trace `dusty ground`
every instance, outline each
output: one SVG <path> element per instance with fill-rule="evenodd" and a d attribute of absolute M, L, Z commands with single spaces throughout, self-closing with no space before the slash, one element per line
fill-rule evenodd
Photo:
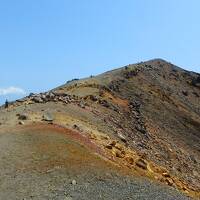
<path fill-rule="evenodd" d="M 25 198 L 46 199 L 158 199 L 184 199 L 188 196 L 198 199 L 200 194 L 200 74 L 183 70 L 162 60 L 155 60 L 131 65 L 90 78 L 72 81 L 47 93 L 33 94 L 21 100 L 10 103 L 7 109 L 0 107 L 0 149 L 1 187 L 0 199 L 21 199 Z M 70 184 L 75 178 L 77 185 Z"/>
<path fill-rule="evenodd" d="M 103 159 L 99 155 L 95 155 L 94 152 L 99 150 L 94 145 L 90 143 L 80 135 L 72 131 L 50 125 L 40 125 L 29 126 L 21 128 L 18 127 L 14 130 L 5 132 L 1 130 L 0 135 L 0 174 L 1 172 L 0 186 L 1 190 L 0 195 L 0 199 L 7 199 L 11 200 L 22 199 L 82 199 L 169 199 L 188 199 L 177 191 L 169 188 L 163 185 L 159 185 L 155 183 L 145 179 L 128 175 L 126 171 Z M 76 184 L 71 184 L 74 179 Z"/>

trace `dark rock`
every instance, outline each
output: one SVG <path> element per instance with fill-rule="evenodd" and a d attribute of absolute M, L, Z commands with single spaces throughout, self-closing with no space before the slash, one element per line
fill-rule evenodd
<path fill-rule="evenodd" d="M 110 144 L 107 144 L 105 147 L 108 149 L 112 149 L 114 147 Z"/>
<path fill-rule="evenodd" d="M 128 70 L 128 66 L 123 67 L 126 69 L 124 70 Z"/>
<path fill-rule="evenodd" d="M 78 81 L 79 79 L 78 78 L 74 78 L 74 79 L 67 81 L 66 84 L 68 84 L 74 81 Z"/>
<path fill-rule="evenodd" d="M 125 156 L 125 151 L 121 151 L 117 150 L 117 152 L 115 149 L 115 156 L 119 158 L 124 158 Z"/>
<path fill-rule="evenodd" d="M 128 79 L 133 77 L 137 75 L 138 74 L 138 70 L 137 69 L 133 69 L 133 70 L 125 72 L 124 75 L 125 78 Z"/>
<path fill-rule="evenodd" d="M 96 96 L 92 95 L 89 96 L 90 100 L 95 101 L 99 100 L 98 99 Z"/>
<path fill-rule="evenodd" d="M 24 125 L 25 123 L 23 121 L 19 121 L 18 125 L 19 124 L 20 125 Z"/>
<path fill-rule="evenodd" d="M 73 129 L 75 129 L 79 131 L 81 131 L 80 127 L 78 125 L 74 124 L 73 127 Z"/>
<path fill-rule="evenodd" d="M 200 94 L 199 94 L 195 92 L 192 93 L 197 97 L 200 97 Z"/>
<path fill-rule="evenodd" d="M 200 87 L 200 74 L 197 78 L 193 78 L 192 83 L 193 86 Z"/>
<path fill-rule="evenodd" d="M 48 92 L 47 94 L 46 92 L 45 99 L 53 100 L 56 96 L 54 93 L 51 92 Z"/>
<path fill-rule="evenodd" d="M 18 114 L 18 119 L 21 120 L 27 120 L 28 119 L 28 115 L 26 114 Z"/>
<path fill-rule="evenodd" d="M 170 178 L 170 174 L 165 172 L 162 174 L 162 175 L 167 178 Z"/>
<path fill-rule="evenodd" d="M 34 93 L 30 93 L 28 97 L 33 97 L 35 94 Z"/>
<path fill-rule="evenodd" d="M 165 180 L 166 182 L 169 186 L 173 186 L 174 183 L 172 179 L 170 178 L 168 178 Z"/>
<path fill-rule="evenodd" d="M 119 92 L 120 91 L 119 86 L 120 86 L 120 82 L 118 81 L 112 81 L 109 85 L 109 89 L 112 91 Z"/>
<path fill-rule="evenodd" d="M 139 108 L 140 110 L 141 104 L 140 102 L 136 100 L 132 100 L 129 104 L 131 108 L 135 108 L 138 112 Z"/>
<path fill-rule="evenodd" d="M 111 107 L 110 106 L 109 103 L 105 100 L 99 100 L 99 103 L 103 106 L 107 108 Z"/>
<path fill-rule="evenodd" d="M 142 133 L 145 134 L 147 134 L 147 131 L 146 130 L 142 125 L 138 124 L 135 126 L 136 130 L 137 130 Z"/>
<path fill-rule="evenodd" d="M 32 100 L 36 103 L 43 103 L 43 102 L 42 98 L 38 96 L 39 97 L 33 97 L 33 99 Z"/>
<path fill-rule="evenodd" d="M 188 92 L 186 91 L 182 91 L 182 93 L 184 96 L 188 96 Z"/>

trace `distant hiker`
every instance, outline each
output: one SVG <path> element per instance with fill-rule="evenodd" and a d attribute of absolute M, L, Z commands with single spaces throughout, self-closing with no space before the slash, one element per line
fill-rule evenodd
<path fill-rule="evenodd" d="M 5 108 L 8 108 L 9 106 L 8 100 L 6 98 L 5 104 Z"/>

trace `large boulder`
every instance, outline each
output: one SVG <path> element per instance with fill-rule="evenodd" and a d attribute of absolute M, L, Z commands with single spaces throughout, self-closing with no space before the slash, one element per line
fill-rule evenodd
<path fill-rule="evenodd" d="M 49 113 L 45 113 L 43 116 L 43 121 L 52 122 L 54 119 L 54 117 Z"/>

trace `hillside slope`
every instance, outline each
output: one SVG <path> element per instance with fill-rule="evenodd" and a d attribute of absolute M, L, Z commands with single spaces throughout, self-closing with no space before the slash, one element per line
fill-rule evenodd
<path fill-rule="evenodd" d="M 105 168 L 105 174 L 111 169 L 120 174 L 128 174 L 128 177 L 142 176 L 159 183 L 163 183 L 182 192 L 187 195 L 194 197 L 200 197 L 200 74 L 186 71 L 172 64 L 160 59 L 149 61 L 123 67 L 97 76 L 79 80 L 70 81 L 63 85 L 46 93 L 36 94 L 32 94 L 25 98 L 12 103 L 7 109 L 1 108 L 0 114 L 1 132 L 2 138 L 8 131 L 13 132 L 13 127 L 21 133 L 25 130 L 31 130 L 38 127 L 43 126 L 43 131 L 51 129 L 55 126 L 57 132 L 61 129 L 65 130 L 67 135 L 73 131 L 73 141 L 89 148 L 89 152 L 84 155 L 82 163 L 93 163 L 98 172 Z M 59 166 L 64 166 L 68 169 L 65 164 L 59 162 L 65 157 L 61 157 L 45 164 L 45 170 Z M 45 142 L 42 146 L 42 151 L 51 151 L 54 146 L 48 147 L 49 142 Z M 80 167 L 78 163 L 68 158 L 68 162 L 74 162 L 73 168 Z M 74 149 L 73 153 L 81 158 L 79 149 Z M 99 165 L 95 160 L 96 156 L 100 158 Z M 33 133 L 29 138 L 37 137 Z M 60 151 L 63 155 L 63 144 Z M 85 168 L 90 169 L 90 164 Z M 97 166 L 103 166 L 99 170 Z M 86 158 L 90 154 L 94 155 Z"/>

